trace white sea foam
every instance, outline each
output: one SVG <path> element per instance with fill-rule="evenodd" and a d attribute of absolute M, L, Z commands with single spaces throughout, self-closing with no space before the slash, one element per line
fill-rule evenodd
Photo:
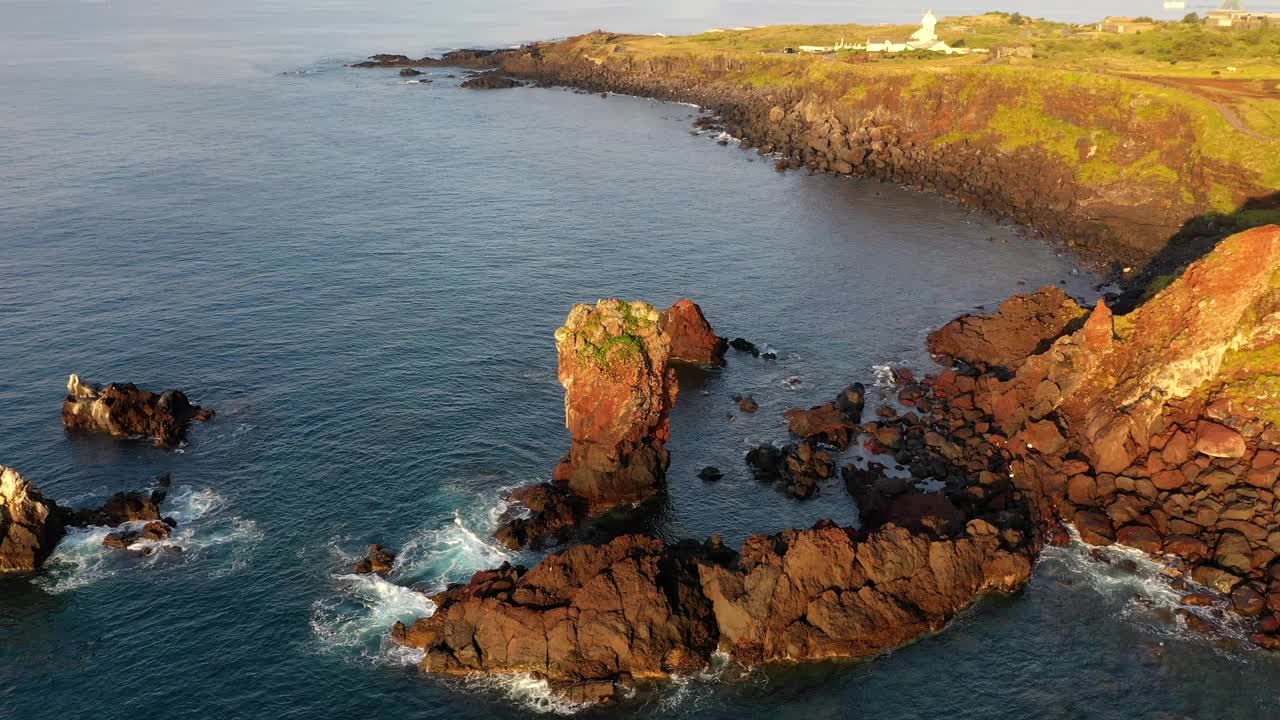
<path fill-rule="evenodd" d="M 175 563 L 188 564 L 210 558 L 216 560 L 207 567 L 212 574 L 232 572 L 243 566 L 248 556 L 261 540 L 262 534 L 254 522 L 223 513 L 225 499 L 213 490 L 181 486 L 172 491 L 161 508 L 162 515 L 174 518 L 178 524 L 169 538 L 155 541 L 141 541 L 128 550 L 102 546 L 103 538 L 118 529 L 140 529 L 146 522 L 127 522 L 119 528 L 95 527 L 70 529 L 46 564 L 46 571 L 35 582 L 51 593 L 62 593 L 82 588 L 113 576 Z"/>
<path fill-rule="evenodd" d="M 385 641 L 386 632 L 397 621 L 411 623 L 419 617 L 427 617 L 434 613 L 435 606 L 426 594 L 394 583 L 373 574 L 345 574 L 334 578 L 345 592 L 344 596 L 320 601 L 313 606 L 311 624 L 313 631 L 327 649 L 354 653 L 363 659 L 398 664 L 413 664 L 421 660 L 420 654 Z"/>
<path fill-rule="evenodd" d="M 1221 611 L 1228 605 L 1225 599 L 1215 606 L 1183 606 L 1182 601 L 1185 592 L 1174 589 L 1170 566 L 1138 549 L 1117 545 L 1092 548 L 1081 541 L 1075 527 L 1067 526 L 1073 538 L 1070 545 L 1061 548 L 1050 547 L 1043 552 L 1041 563 L 1056 562 L 1066 569 L 1068 575 L 1083 579 L 1085 585 L 1103 597 L 1105 601 L 1118 605 L 1117 615 L 1153 634 L 1178 639 L 1209 639 L 1216 652 L 1231 655 L 1247 645 L 1248 625 L 1233 613 Z M 1214 631 L 1208 636 L 1199 631 L 1188 631 L 1182 612 L 1195 614 L 1209 623 Z M 1183 578 L 1192 588 L 1202 590 L 1187 578 Z M 1237 641 L 1229 644 L 1216 642 L 1224 639 Z"/>
<path fill-rule="evenodd" d="M 387 639 L 388 630 L 398 621 L 408 624 L 421 617 L 429 617 L 436 609 L 429 596 L 444 589 L 449 583 L 465 581 L 476 571 L 496 566 L 512 558 L 513 554 L 486 539 L 497 527 L 499 518 L 507 506 L 504 499 L 484 505 L 476 501 L 465 505 L 479 510 L 454 510 L 451 521 L 422 530 L 401 546 L 389 577 L 347 574 L 346 570 L 362 556 L 362 552 L 345 549 L 349 543 L 335 539 L 329 546 L 334 564 L 345 569 L 334 577 L 337 594 L 315 602 L 312 609 L 311 626 L 324 651 L 342 653 L 360 660 L 392 665 L 418 664 L 422 653 L 395 645 Z M 500 490 L 492 495 L 503 499 L 508 492 Z"/>
<path fill-rule="evenodd" d="M 572 715 L 591 706 L 573 702 L 554 690 L 547 681 L 528 674 L 515 674 L 489 675 L 478 674 L 467 677 L 464 682 L 469 688 L 499 693 L 522 708 L 539 714 Z"/>

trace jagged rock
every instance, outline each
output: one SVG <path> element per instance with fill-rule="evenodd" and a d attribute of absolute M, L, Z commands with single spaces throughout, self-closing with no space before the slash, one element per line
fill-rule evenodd
<path fill-rule="evenodd" d="M 686 298 L 678 301 L 666 311 L 665 332 L 671 336 L 670 361 L 711 367 L 723 365 L 727 342 L 715 334 L 699 306 L 690 299 Z"/>
<path fill-rule="evenodd" d="M 754 476 L 759 480 L 767 482 L 780 482 L 784 491 L 794 498 L 809 498 L 819 493 L 818 481 L 834 476 L 834 462 L 828 454 L 816 448 L 812 443 L 806 441 L 787 445 L 782 450 L 768 444 L 755 447 L 747 453 L 746 461 L 752 468 Z"/>
<path fill-rule="evenodd" d="M 755 344 L 743 338 L 739 337 L 733 339 L 729 342 L 729 346 L 738 351 L 748 353 L 759 358 L 760 352 Z"/>
<path fill-rule="evenodd" d="M 788 420 L 788 429 L 793 434 L 806 439 L 843 449 L 847 448 L 859 426 L 837 407 L 836 402 L 828 402 L 806 410 L 797 408 L 786 411 L 783 416 Z"/>
<path fill-rule="evenodd" d="M 758 411 L 759 406 L 756 400 L 751 395 L 745 395 L 743 396 L 735 396 L 735 400 L 738 404 L 739 409 L 745 413 L 754 413 Z"/>
<path fill-rule="evenodd" d="M 158 478 L 158 486 L 150 492 L 142 491 L 119 492 L 111 496 L 102 506 L 75 511 L 67 523 L 78 526 L 100 526 L 113 527 L 127 522 L 161 520 L 160 506 L 165 499 L 172 480 L 167 475 Z"/>
<path fill-rule="evenodd" d="M 65 533 L 65 510 L 54 501 L 45 499 L 39 490 L 13 468 L 0 466 L 0 573 L 19 572 L 33 572 L 39 568 Z"/>
<path fill-rule="evenodd" d="M 1047 287 L 1031 294 L 1014 296 L 1004 302 L 996 313 L 961 316 L 928 336 L 928 348 L 933 355 L 945 356 L 973 365 L 994 366 L 1015 369 L 1029 356 L 1043 349 L 1067 330 L 1070 325 L 1084 315 L 1082 308 L 1059 288 Z"/>
<path fill-rule="evenodd" d="M 495 74 L 490 72 L 480 74 L 461 83 L 460 87 L 468 89 L 509 89 L 523 86 L 523 83 L 504 75 Z"/>
<path fill-rule="evenodd" d="M 374 544 L 369 547 L 368 555 L 357 563 L 354 568 L 355 574 L 372 574 L 385 575 L 391 572 L 394 566 L 396 555 L 386 550 L 379 544 Z"/>
<path fill-rule="evenodd" d="M 711 354 L 721 345 L 696 304 L 686 299 L 676 303 L 667 314 L 646 303 L 602 299 L 594 306 L 576 304 L 563 326 L 556 331 L 560 382 L 565 388 L 566 425 L 572 437 L 571 449 L 554 471 L 552 484 L 518 500 L 533 513 L 530 517 L 508 516 L 497 533 L 502 542 L 512 548 L 563 540 L 572 528 L 590 516 L 653 497 L 663 489 L 669 457 L 666 445 L 670 432 L 669 413 L 677 398 L 678 382 L 672 366 L 674 348 L 678 348 L 686 362 L 700 362 L 713 359 Z"/>
<path fill-rule="evenodd" d="M 566 541 L 572 532 L 587 515 L 587 507 L 584 499 L 552 483 L 542 483 L 521 489 L 512 494 L 513 505 L 503 516 L 494 537 L 511 550 L 528 547 L 537 548 Z M 528 516 L 521 515 L 521 508 L 528 511 Z"/>
<path fill-rule="evenodd" d="M 157 541 L 170 538 L 172 531 L 170 524 L 160 521 L 153 521 L 146 523 L 141 530 L 131 530 L 119 531 L 108 534 L 103 541 L 103 546 L 123 549 L 129 549 L 137 543 L 143 541 Z"/>
<path fill-rule="evenodd" d="M 811 529 L 750 538 L 738 555 L 715 542 L 669 544 L 639 536 L 623 536 L 603 546 L 580 546 L 547 558 L 529 570 L 509 565 L 476 574 L 467 585 L 453 586 L 433 598 L 438 611 L 409 625 L 398 623 L 391 633 L 395 641 L 424 650 L 423 671 L 447 674 L 533 672 L 573 697 L 572 684 L 590 683 L 584 697 L 613 697 L 605 683 L 662 677 L 703 668 L 717 648 L 744 662 L 866 657 L 887 650 L 942 627 L 956 613 L 987 592 L 1012 592 L 1027 581 L 1032 567 L 1025 550 L 1007 551 L 995 536 L 932 540 L 891 524 L 865 537 L 826 522 Z"/>
<path fill-rule="evenodd" d="M 138 388 L 132 384 L 111 384 L 101 387 L 82 382 L 74 373 L 69 380 L 62 412 L 63 425 L 69 430 L 106 432 L 118 437 L 150 437 L 160 446 L 177 447 L 185 439 L 187 428 L 192 420 L 209 420 L 214 412 L 193 405 L 181 391 L 169 390 L 159 395 Z"/>
<path fill-rule="evenodd" d="M 669 545 L 642 536 L 623 536 L 603 546 L 582 545 L 547 558 L 529 570 L 505 564 L 496 570 L 477 573 L 467 585 L 454 586 L 433 598 L 438 608 L 431 617 L 417 620 L 411 627 L 398 624 L 391 634 L 398 642 L 425 650 L 422 669 L 443 674 L 534 672 L 554 682 L 606 681 L 624 678 L 646 679 L 699 670 L 716 648 L 717 632 L 710 602 L 701 593 L 697 565 L 700 550 L 696 544 Z"/>
<path fill-rule="evenodd" d="M 862 539 L 846 529 L 822 522 L 809 531 L 790 530 L 775 536 L 755 536 L 746 542 L 737 563 L 727 566 L 705 564 L 700 567 L 703 591 L 712 601 L 722 649 L 744 662 L 866 657 L 874 655 L 941 628 L 951 616 L 987 592 L 1011 592 L 1026 582 L 1032 565 L 1023 554 L 1005 552 L 993 536 L 936 542 L 890 524 Z"/>

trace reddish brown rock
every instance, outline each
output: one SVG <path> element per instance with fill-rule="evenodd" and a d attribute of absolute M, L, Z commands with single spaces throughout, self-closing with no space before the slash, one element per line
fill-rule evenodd
<path fill-rule="evenodd" d="M 1115 534 L 1111 520 L 1107 515 L 1096 512 L 1077 512 L 1073 519 L 1076 528 L 1084 542 L 1091 545 L 1111 545 L 1115 540 Z"/>
<path fill-rule="evenodd" d="M 565 468 L 558 470 L 572 493 L 582 497 L 594 511 L 647 498 L 661 487 L 669 460 L 665 445 L 670 433 L 669 413 L 675 402 L 678 388 L 675 373 L 669 366 L 671 339 L 663 330 L 663 315 L 647 303 L 601 300 L 595 307 L 577 304 L 556 334 L 560 380 L 566 391 L 566 423 L 573 440 Z"/>
<path fill-rule="evenodd" d="M 1116 542 L 1123 545 L 1130 546 L 1148 553 L 1155 554 L 1161 551 L 1163 544 L 1160 534 L 1150 527 L 1139 525 L 1127 525 L 1116 531 Z"/>
<path fill-rule="evenodd" d="M 698 305 L 688 298 L 677 301 L 667 310 L 665 328 L 667 334 L 671 336 L 670 351 L 670 361 L 705 366 L 718 366 L 723 364 L 727 343 L 724 338 L 717 336 Z"/>
<path fill-rule="evenodd" d="M 1217 423 L 1203 421 L 1196 427 L 1196 438 L 1195 449 L 1199 452 L 1212 457 L 1231 458 L 1242 457 L 1246 450 L 1245 442 L 1239 432 Z"/>
<path fill-rule="evenodd" d="M 931 353 L 956 359 L 972 365 L 994 366 L 1015 369 L 1030 355 L 1041 350 L 1066 331 L 1069 325 L 1084 314 L 1084 310 L 1062 290 L 1055 287 L 1047 287 L 1031 294 L 1014 296 L 1004 302 L 996 313 L 964 316 L 953 321 L 929 336 L 928 346 Z"/>
<path fill-rule="evenodd" d="M 65 510 L 54 501 L 45 499 L 39 490 L 14 469 L 0 466 L 0 573 L 19 572 L 33 572 L 39 568 L 65 533 Z"/>
<path fill-rule="evenodd" d="M 697 562 L 702 550 L 686 545 L 668 546 L 658 540 L 626 535 L 602 546 L 581 545 L 546 559 L 530 570 L 508 566 L 476 574 L 468 585 L 452 587 L 433 598 L 439 609 L 408 627 L 398 624 L 392 635 L 397 641 L 424 650 L 423 670 L 445 674 L 534 672 L 556 683 L 609 682 L 622 677 L 653 678 L 701 669 L 715 649 L 718 636 L 710 601 L 700 592 Z"/>
<path fill-rule="evenodd" d="M 146 523 L 141 530 L 126 530 L 110 533 L 103 540 L 103 546 L 121 549 L 130 549 L 139 542 L 146 541 L 157 541 L 167 539 L 171 536 L 172 530 L 170 525 L 160 521 L 153 521 Z"/>
<path fill-rule="evenodd" d="M 355 574 L 373 574 L 386 575 L 393 569 L 396 555 L 386 550 L 379 544 L 374 544 L 369 547 L 369 553 L 355 565 L 354 570 Z"/>
<path fill-rule="evenodd" d="M 847 448 L 859 428 L 858 424 L 837 407 L 836 402 L 829 402 L 805 410 L 797 408 L 786 411 L 784 415 L 788 422 L 788 428 L 791 433 L 800 437 L 843 449 Z"/>
<path fill-rule="evenodd" d="M 193 405 L 181 391 L 170 390 L 158 395 L 138 388 L 131 384 L 111 384 L 101 387 L 82 382 L 74 373 L 69 379 L 62 411 L 63 424 L 68 430 L 105 432 L 117 437 L 146 437 L 165 447 L 176 447 L 185 440 L 187 429 L 192 420 L 208 420 L 214 413 Z"/>
<path fill-rule="evenodd" d="M 890 524 L 865 537 L 827 522 L 810 529 L 750 538 L 739 555 L 714 543 L 669 545 L 641 536 L 624 536 L 602 546 L 579 546 L 544 560 L 530 570 L 509 565 L 476 574 L 468 584 L 449 588 L 433 598 L 439 609 L 430 617 L 392 629 L 395 641 L 424 650 L 423 670 L 443 674 L 532 672 L 546 678 L 568 695 L 573 685 L 659 677 L 702 669 L 718 648 L 745 662 L 872 656 L 942 628 L 951 617 L 987 592 L 1013 592 L 1027 581 L 1032 566 L 1026 551 L 1007 551 L 994 534 L 937 541 Z"/>
<path fill-rule="evenodd" d="M 1094 309 L 1090 314 L 1085 323 L 1082 330 L 1083 342 L 1088 349 L 1096 351 L 1105 350 L 1112 342 L 1114 335 L 1114 320 L 1112 312 L 1102 299 L 1099 299 Z"/>
<path fill-rule="evenodd" d="M 504 515 L 495 536 L 505 547 L 519 549 L 527 547 L 539 548 L 564 542 L 587 515 L 586 502 L 580 497 L 553 483 L 543 483 L 522 488 L 513 493 L 511 499 L 515 503 Z M 527 516 L 520 511 L 528 510 Z"/>

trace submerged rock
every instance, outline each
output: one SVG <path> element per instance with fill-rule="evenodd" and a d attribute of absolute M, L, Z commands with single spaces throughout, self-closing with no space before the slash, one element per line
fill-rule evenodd
<path fill-rule="evenodd" d="M 354 568 L 355 574 L 370 574 L 387 575 L 393 568 L 396 555 L 386 550 L 379 544 L 374 544 L 369 547 L 368 555 L 357 563 Z"/>
<path fill-rule="evenodd" d="M 506 76 L 489 73 L 482 73 L 461 83 L 460 87 L 468 89 L 509 89 L 523 86 L 523 83 Z"/>
<path fill-rule="evenodd" d="M 69 430 L 106 432 L 118 437 L 150 437 L 160 446 L 176 447 L 184 441 L 188 426 L 192 420 L 204 421 L 213 417 L 213 410 L 204 410 L 190 402 L 184 393 L 178 390 L 169 390 L 159 395 L 138 388 L 132 384 L 110 384 L 102 387 L 82 382 L 78 375 L 71 374 L 62 410 L 63 425 Z"/>
<path fill-rule="evenodd" d="M 159 521 L 150 521 L 140 530 L 131 530 L 119 531 L 108 534 L 103 541 L 103 546 L 124 549 L 131 549 L 136 543 L 144 541 L 157 541 L 167 539 L 171 536 L 172 528 L 168 523 Z"/>

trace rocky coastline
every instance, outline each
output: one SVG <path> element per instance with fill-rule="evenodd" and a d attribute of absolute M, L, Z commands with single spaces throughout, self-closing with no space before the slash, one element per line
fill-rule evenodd
<path fill-rule="evenodd" d="M 1083 262 L 1109 273 L 1127 287 L 1139 287 L 1154 278 L 1179 272 L 1188 262 L 1239 227 L 1212 217 L 1230 196 L 1233 209 L 1276 206 L 1275 189 L 1248 170 L 1205 157 L 1185 109 L 1163 101 L 1150 87 L 1113 78 L 1079 85 L 1073 75 L 1046 75 L 1039 84 L 1009 68 L 963 68 L 954 72 L 894 71 L 857 73 L 844 63 L 827 63 L 841 72 L 816 73 L 793 58 L 735 53 L 632 53 L 628 42 L 641 38 L 598 31 L 556 42 L 535 43 L 476 58 L 462 50 L 455 65 L 482 68 L 545 86 L 565 86 L 592 93 L 615 93 L 693 104 L 711 115 L 699 120 L 699 131 L 723 132 L 741 147 L 775 159 L 779 170 L 803 169 L 875 179 L 942 195 L 950 200 L 1025 227 L 1072 250 Z M 1080 138 L 1069 148 L 1038 136 L 999 140 L 1011 119 L 1029 114 L 1025 123 L 1070 127 Z M 378 56 L 356 67 L 395 67 L 416 62 L 403 56 Z M 1108 153 L 1106 167 L 1082 169 L 1102 152 Z M 1142 170 L 1155 161 L 1170 172 Z"/>
<path fill-rule="evenodd" d="M 846 491 L 858 505 L 862 526 L 851 529 L 823 521 L 811 528 L 751 538 L 736 552 L 718 541 L 666 543 L 636 534 L 572 547 L 528 568 L 504 565 L 435 595 L 436 614 L 393 628 L 392 639 L 423 651 L 422 670 L 438 674 L 534 673 L 576 701 L 607 702 L 632 683 L 703 668 L 718 651 L 743 664 L 869 657 L 941 629 L 951 617 L 986 594 L 1015 592 L 1026 583 L 1041 548 L 1078 537 L 1089 545 L 1123 544 L 1144 551 L 1159 563 L 1188 608 L 1210 605 L 1251 622 L 1257 647 L 1280 649 L 1280 373 L 1280 225 L 1234 235 L 1137 309 L 1118 316 L 1103 302 L 1086 309 L 1054 288 L 1012 298 L 992 314 L 961 317 L 929 336 L 930 350 L 951 369 L 920 379 L 899 370 L 897 399 L 863 423 L 860 388 L 851 385 L 831 403 L 786 413 L 795 442 L 769 459 L 775 477 L 834 474 L 824 448 L 839 449 L 860 439 L 877 460 L 840 469 Z M 1188 628 L 1212 633 L 1211 623 L 1187 611 Z M 754 450 L 746 460 L 758 468 L 765 464 Z M 926 491 L 922 482 L 940 483 L 940 491 Z"/>

